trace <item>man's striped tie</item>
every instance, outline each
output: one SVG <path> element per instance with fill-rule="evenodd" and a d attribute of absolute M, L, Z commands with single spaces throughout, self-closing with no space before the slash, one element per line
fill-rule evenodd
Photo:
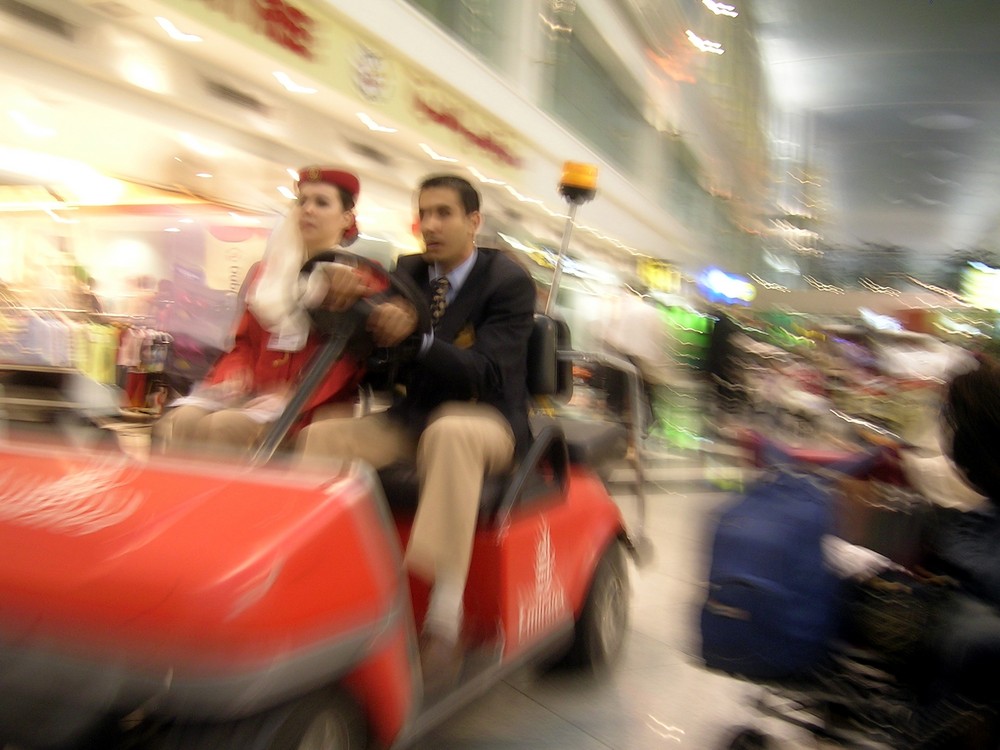
<path fill-rule="evenodd" d="M 430 306 L 430 310 L 432 325 L 436 326 L 444 313 L 447 303 L 446 296 L 450 286 L 448 279 L 444 276 L 440 276 L 432 282 L 433 294 Z"/>

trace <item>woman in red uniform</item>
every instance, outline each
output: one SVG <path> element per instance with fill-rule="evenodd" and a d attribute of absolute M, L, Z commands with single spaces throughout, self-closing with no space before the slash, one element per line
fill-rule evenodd
<path fill-rule="evenodd" d="M 207 449 L 244 452 L 254 446 L 284 407 L 296 379 L 318 347 L 320 338 L 310 330 L 307 308 L 317 305 L 325 296 L 324 273 L 313 273 L 306 281 L 299 278 L 300 267 L 315 254 L 346 244 L 358 234 L 353 210 L 360 190 L 359 179 L 352 173 L 325 167 L 308 167 L 299 171 L 297 202 L 287 218 L 273 231 L 264 259 L 248 274 L 246 306 L 237 328 L 233 348 L 221 357 L 192 395 L 178 400 L 154 430 L 154 443 L 164 452 L 188 452 Z M 364 367 L 350 354 L 335 364 L 305 407 L 299 428 L 321 414 L 349 410 Z"/>

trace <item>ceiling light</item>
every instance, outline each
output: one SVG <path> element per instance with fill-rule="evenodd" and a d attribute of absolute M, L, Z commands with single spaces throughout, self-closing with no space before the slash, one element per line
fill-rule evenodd
<path fill-rule="evenodd" d="M 971 267 L 981 272 L 993 274 L 997 273 L 999 269 L 994 268 L 987 265 L 981 262 L 977 261 L 969 261 L 968 264 Z"/>
<path fill-rule="evenodd" d="M 545 26 L 546 25 L 550 31 L 561 33 L 572 33 L 572 27 L 554 22 L 541 13 L 538 13 L 539 17 Z"/>
<path fill-rule="evenodd" d="M 296 196 L 294 192 L 286 186 L 282 185 L 277 187 L 277 191 L 284 197 L 291 200 L 295 200 Z"/>
<path fill-rule="evenodd" d="M 301 85 L 292 80 L 287 74 L 281 71 L 274 71 L 273 75 L 284 88 L 293 93 L 308 94 L 312 94 L 317 93 L 318 89 L 311 87 Z"/>
<path fill-rule="evenodd" d="M 469 166 L 469 170 L 481 183 L 487 184 L 504 185 L 505 181 L 489 178 L 487 177 L 474 167 Z"/>
<path fill-rule="evenodd" d="M 297 170 L 291 168 L 287 168 L 286 171 L 290 178 L 295 182 L 299 182 L 299 174 Z"/>
<path fill-rule="evenodd" d="M 881 294 L 885 294 L 891 296 L 900 296 L 900 291 L 894 288 L 880 285 L 865 276 L 859 279 L 860 284 L 871 291 Z"/>
<path fill-rule="evenodd" d="M 437 153 L 429 146 L 424 143 L 420 143 L 419 146 L 424 152 L 434 160 L 452 163 L 458 162 L 458 159 L 444 156 Z"/>
<path fill-rule="evenodd" d="M 91 204 L 113 204 L 119 199 L 124 189 L 123 183 L 115 178 L 107 177 L 87 164 L 74 160 L 0 145 L 0 171 L 7 172 L 32 178 L 43 184 L 59 184 L 67 186 L 76 196 L 78 202 Z"/>
<path fill-rule="evenodd" d="M 150 59 L 137 54 L 133 54 L 122 58 L 116 66 L 122 77 L 131 84 L 148 91 L 161 94 L 169 93 L 170 87 L 168 72 L 164 66 L 158 65 Z"/>
<path fill-rule="evenodd" d="M 764 279 L 753 273 L 749 273 L 748 276 L 752 281 L 766 289 L 774 291 L 785 292 L 790 292 L 789 288 L 786 287 L 777 283 L 771 282 Z"/>
<path fill-rule="evenodd" d="M 177 233 L 181 231 L 178 227 L 168 227 L 163 230 L 164 232 Z"/>
<path fill-rule="evenodd" d="M 200 178 L 211 178 L 214 176 L 210 173 L 206 172 L 199 172 L 195 175 Z"/>
<path fill-rule="evenodd" d="M 909 120 L 909 124 L 922 128 L 932 130 L 962 130 L 971 128 L 979 123 L 977 119 L 951 112 L 939 112 L 916 117 Z"/>
<path fill-rule="evenodd" d="M 823 283 L 811 276 L 808 275 L 803 277 L 807 283 L 822 291 L 831 292 L 837 294 L 843 294 L 846 292 L 843 288 L 833 285 Z"/>
<path fill-rule="evenodd" d="M 720 43 L 708 40 L 702 39 L 688 28 L 685 33 L 692 45 L 702 51 L 722 55 L 725 51 Z"/>
<path fill-rule="evenodd" d="M 906 154 L 906 156 L 920 159 L 927 158 L 932 158 L 943 161 L 950 161 L 960 159 L 964 156 L 961 153 L 944 148 L 931 148 L 922 153 L 918 152 Z"/>
<path fill-rule="evenodd" d="M 723 15 L 734 18 L 739 15 L 734 6 L 712 0 L 702 0 L 703 4 L 716 15 Z"/>
<path fill-rule="evenodd" d="M 499 231 L 496 233 L 512 247 L 517 250 L 531 254 L 538 252 L 537 248 L 532 247 L 527 245 L 515 237 Z"/>
<path fill-rule="evenodd" d="M 516 189 L 509 185 L 504 186 L 509 193 L 520 201 L 540 205 L 544 205 L 542 200 L 529 198 L 518 192 Z"/>
<path fill-rule="evenodd" d="M 181 32 L 170 20 L 164 17 L 158 16 L 155 19 L 162 29 L 173 39 L 177 41 L 191 43 L 202 42 L 203 38 L 197 35 Z"/>
<path fill-rule="evenodd" d="M 952 179 L 939 177 L 929 172 L 925 172 L 923 175 L 924 180 L 936 185 L 957 185 L 958 183 Z"/>
<path fill-rule="evenodd" d="M 774 270 L 781 273 L 800 275 L 800 269 L 797 263 L 791 258 L 785 258 L 769 250 L 764 250 L 763 255 L 763 261 Z"/>
<path fill-rule="evenodd" d="M 48 208 L 44 208 L 43 211 L 52 219 L 57 223 L 64 224 L 74 224 L 79 223 L 79 220 L 73 219 L 67 219 L 60 216 L 50 209 Z"/>
<path fill-rule="evenodd" d="M 224 155 L 225 149 L 220 145 L 205 141 L 187 133 L 179 133 L 178 138 L 183 145 L 195 152 L 201 155 L 209 157 L 220 157 Z"/>
<path fill-rule="evenodd" d="M 235 212 L 229 212 L 229 215 L 234 221 L 246 224 L 258 225 L 262 222 L 256 217 L 247 215 L 239 214 Z"/>
<path fill-rule="evenodd" d="M 33 137 L 44 138 L 51 137 L 56 135 L 56 129 L 41 125 L 33 120 L 23 112 L 16 110 L 8 110 L 9 117 L 28 135 Z"/>
<path fill-rule="evenodd" d="M 393 133 L 397 132 L 397 129 L 381 125 L 368 115 L 360 111 L 357 115 L 358 119 L 370 129 L 375 132 L 389 133 Z"/>

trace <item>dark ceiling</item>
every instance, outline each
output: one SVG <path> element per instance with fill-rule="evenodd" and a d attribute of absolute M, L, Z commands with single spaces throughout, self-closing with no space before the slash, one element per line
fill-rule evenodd
<path fill-rule="evenodd" d="M 1000 207 L 1000 0 L 752 0 L 759 44 L 775 101 L 788 114 L 784 121 L 809 159 L 820 184 L 820 230 L 825 244 L 854 246 L 881 244 L 908 248 L 925 261 L 967 248 L 995 247 Z"/>
<path fill-rule="evenodd" d="M 800 146 L 820 184 L 820 230 L 824 244 L 850 246 L 881 244 L 911 249 L 919 267 L 960 249 L 998 247 L 997 227 L 1000 220 L 1000 0 L 747 0 L 758 26 L 757 37 L 775 103 L 785 111 L 782 122 Z"/>

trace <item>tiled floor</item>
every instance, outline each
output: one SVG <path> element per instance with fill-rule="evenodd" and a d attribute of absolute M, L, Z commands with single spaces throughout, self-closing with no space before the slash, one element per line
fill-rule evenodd
<path fill-rule="evenodd" d="M 513 676 L 418 743 L 418 750 L 513 750 L 517 748 L 560 748 L 640 750 L 680 747 L 705 749 L 726 747 L 736 728 L 749 723 L 761 723 L 750 702 L 758 687 L 703 668 L 698 657 L 698 612 L 704 593 L 708 526 L 713 512 L 731 497 L 696 478 L 705 474 L 704 455 L 653 459 L 650 473 L 657 481 L 648 483 L 648 532 L 655 545 L 655 558 L 645 567 L 631 570 L 633 595 L 630 633 L 619 663 L 607 674 L 597 676 L 559 672 L 524 671 Z M 766 728 L 786 740 L 784 747 L 806 747 L 810 743 L 788 726 L 770 726 Z M 622 503 L 628 508 L 631 499 L 622 495 Z"/>

